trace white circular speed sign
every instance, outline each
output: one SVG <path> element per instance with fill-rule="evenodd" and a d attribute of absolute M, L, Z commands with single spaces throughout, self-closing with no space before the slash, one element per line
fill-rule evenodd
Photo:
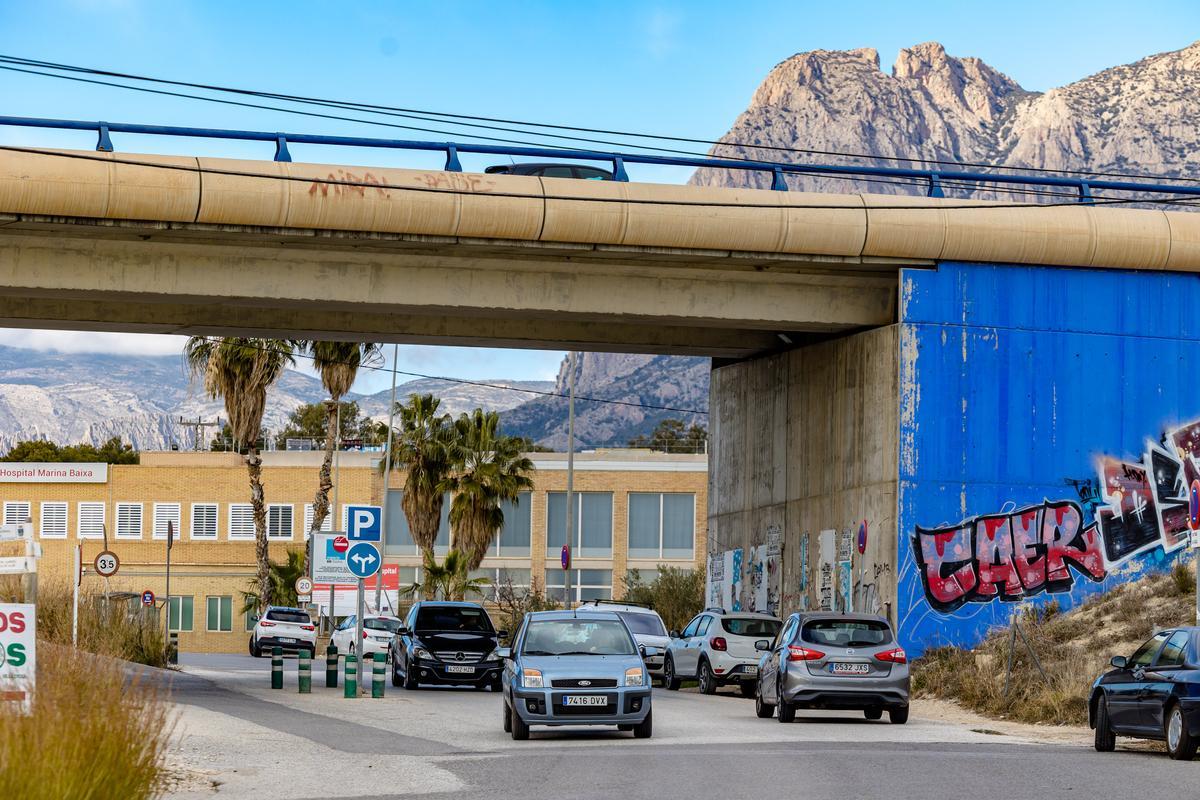
<path fill-rule="evenodd" d="M 298 595 L 310 595 L 313 588 L 312 580 L 307 577 L 301 576 L 295 582 L 294 587 Z"/>
<path fill-rule="evenodd" d="M 120 564 L 119 559 L 115 553 L 111 551 L 106 550 L 99 553 L 94 560 L 93 565 L 97 574 L 103 577 L 110 577 L 118 572 Z"/>

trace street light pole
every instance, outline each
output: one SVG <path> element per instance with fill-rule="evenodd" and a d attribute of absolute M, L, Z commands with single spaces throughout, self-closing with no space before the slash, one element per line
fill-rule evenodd
<path fill-rule="evenodd" d="M 575 527 L 574 523 L 575 511 L 573 490 L 574 426 L 575 414 L 574 410 L 575 388 L 576 354 L 572 350 L 569 355 L 568 434 L 566 503 L 567 509 L 566 521 L 567 527 L 566 535 L 567 553 L 571 555 Z M 571 577 L 572 559 L 568 558 L 564 568 L 564 608 L 571 608 Z"/>
<path fill-rule="evenodd" d="M 391 381 L 391 387 L 384 461 L 381 518 L 381 537 L 383 541 L 380 549 L 381 559 L 383 554 L 386 537 L 388 518 L 388 495 L 391 466 L 391 456 L 393 432 L 398 356 L 398 344 L 393 345 L 393 359 Z M 376 577 L 376 592 L 375 599 L 376 613 L 382 613 L 381 599 L 383 574 L 382 567 Z M 391 609 L 395 613 L 397 609 Z"/>

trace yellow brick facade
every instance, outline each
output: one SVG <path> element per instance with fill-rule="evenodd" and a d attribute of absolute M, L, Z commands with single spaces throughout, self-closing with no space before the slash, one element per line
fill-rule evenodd
<path fill-rule="evenodd" d="M 68 585 L 75 545 L 82 544 L 84 564 L 88 566 L 105 545 L 101 538 L 79 538 L 80 503 L 102 503 L 109 547 L 122 561 L 119 573 L 107 581 L 91 573 L 84 578 L 83 592 L 154 592 L 161 602 L 165 589 L 165 541 L 154 537 L 155 504 L 179 504 L 179 534 L 171 555 L 171 595 L 192 598 L 191 630 L 180 631 L 180 650 L 192 652 L 241 652 L 249 643 L 240 598 L 254 574 L 254 540 L 231 540 L 230 505 L 250 502 L 246 466 L 237 455 L 214 453 L 144 453 L 140 465 L 110 465 L 106 483 L 0 483 L 0 503 L 28 503 L 35 534 L 43 549 L 38 576 L 43 587 Z M 627 568 L 652 572 L 661 559 L 631 561 L 628 557 L 628 499 L 631 492 L 685 493 L 695 495 L 693 558 L 661 561 L 674 566 L 702 569 L 706 550 L 707 458 L 615 450 L 581 454 L 576 459 L 574 491 L 612 493 L 612 558 L 575 558 L 573 569 L 612 571 L 612 595 L 620 597 Z M 292 537 L 270 539 L 271 559 L 281 561 L 285 549 L 305 546 L 305 505 L 312 503 L 317 483 L 320 453 L 264 453 L 263 481 L 266 503 L 292 506 Z M 545 588 L 546 569 L 559 569 L 558 557 L 546 554 L 548 493 L 566 491 L 565 457 L 561 454 L 535 454 L 534 488 L 530 497 L 530 556 L 517 558 L 487 558 L 481 566 L 529 569 L 532 580 Z M 337 499 L 339 507 L 349 504 L 384 504 L 384 481 L 376 467 L 378 454 L 344 453 L 339 456 Z M 42 503 L 67 502 L 66 538 L 43 537 Z M 208 597 L 230 598 L 232 631 L 207 631 Z M 216 505 L 216 540 L 194 537 L 193 510 L 196 504 Z M 118 506 L 141 503 L 140 537 L 117 538 Z M 406 567 L 420 566 L 416 555 L 386 551 L 384 561 Z M 404 474 L 391 473 L 388 488 L 403 488 Z"/>

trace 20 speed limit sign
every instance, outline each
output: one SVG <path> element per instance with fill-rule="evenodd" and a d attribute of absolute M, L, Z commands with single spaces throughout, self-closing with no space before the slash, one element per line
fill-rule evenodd
<path fill-rule="evenodd" d="M 307 576 L 298 577 L 293 585 L 298 595 L 310 595 L 313 589 L 313 582 Z"/>
<path fill-rule="evenodd" d="M 94 560 L 93 565 L 96 573 L 103 577 L 110 577 L 118 572 L 120 564 L 119 559 L 115 553 L 111 551 L 105 550 L 98 554 Z"/>

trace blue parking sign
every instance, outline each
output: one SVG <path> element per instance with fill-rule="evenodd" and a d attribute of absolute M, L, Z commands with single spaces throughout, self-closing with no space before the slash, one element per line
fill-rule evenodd
<path fill-rule="evenodd" d="M 357 505 L 350 505 L 346 507 L 347 515 L 347 538 L 352 542 L 382 542 L 382 510 L 380 506 Z"/>

